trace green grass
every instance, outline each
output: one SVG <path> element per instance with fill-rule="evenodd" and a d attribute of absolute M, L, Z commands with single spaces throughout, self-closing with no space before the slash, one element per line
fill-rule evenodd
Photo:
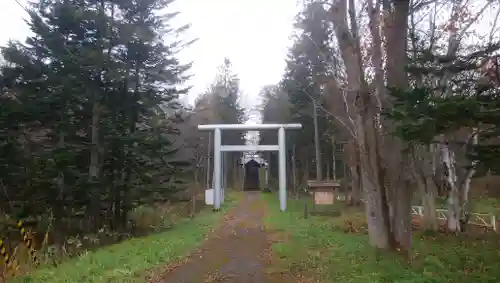
<path fill-rule="evenodd" d="M 472 197 L 469 199 L 470 207 L 470 211 L 475 213 L 492 214 L 496 216 L 496 217 L 500 217 L 500 199 L 491 197 Z M 437 197 L 436 200 L 438 208 L 447 209 L 448 201 L 446 197 Z M 413 203 L 416 205 L 421 205 L 421 201 L 419 198 L 415 198 Z"/>
<path fill-rule="evenodd" d="M 318 282 L 325 283 L 376 283 L 380 282 L 403 283 L 409 282 L 414 283 L 475 282 L 498 282 L 500 278 L 500 241 L 498 235 L 478 236 L 474 239 L 468 239 L 442 235 L 432 236 L 425 236 L 421 233 L 414 234 L 413 259 L 411 265 L 400 259 L 397 254 L 377 252 L 367 244 L 367 235 L 346 233 L 342 229 L 345 218 L 363 218 L 362 213 L 351 211 L 338 218 L 316 217 L 303 218 L 304 205 L 302 201 L 289 200 L 288 211 L 284 213 L 279 211 L 277 198 L 272 195 L 263 195 L 270 205 L 266 224 L 277 232 L 286 235 L 286 240 L 274 243 L 272 247 L 274 255 L 279 259 L 280 268 L 290 270 L 294 273 L 313 278 Z"/>
<path fill-rule="evenodd" d="M 43 267 L 30 274 L 8 281 L 14 283 L 40 282 L 61 283 L 77 283 L 146 282 L 145 277 L 152 269 L 159 268 L 182 258 L 191 250 L 199 245 L 209 231 L 217 225 L 229 207 L 235 203 L 235 197 L 229 197 L 219 213 L 213 213 L 209 207 L 201 212 L 193 219 L 184 219 L 180 221 L 170 230 L 144 237 L 128 240 L 121 243 L 97 250 L 67 261 L 56 267 Z"/>
<path fill-rule="evenodd" d="M 491 213 L 495 215 L 496 217 L 500 217 L 500 200 L 496 198 L 489 198 L 483 197 L 485 198 L 473 199 L 472 202 L 472 209 L 474 212 L 481 213 Z"/>

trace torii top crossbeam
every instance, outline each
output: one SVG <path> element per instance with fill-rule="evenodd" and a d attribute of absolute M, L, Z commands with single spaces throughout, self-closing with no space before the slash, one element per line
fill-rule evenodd
<path fill-rule="evenodd" d="M 299 124 L 211 124 L 207 125 L 198 125 L 198 130 L 212 130 L 216 129 L 225 130 L 244 130 L 249 131 L 268 130 L 284 128 L 285 129 L 301 129 L 303 125 Z"/>

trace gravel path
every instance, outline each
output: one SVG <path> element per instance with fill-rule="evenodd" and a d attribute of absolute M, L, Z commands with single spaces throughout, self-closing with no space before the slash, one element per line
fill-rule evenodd
<path fill-rule="evenodd" d="M 231 211 L 226 216 L 223 225 L 211 235 L 202 246 L 188 257 L 174 267 L 166 271 L 152 282 L 163 283 L 198 283 L 217 282 L 240 283 L 292 283 L 296 281 L 288 275 L 280 274 L 279 275 L 266 273 L 266 269 L 270 264 L 270 247 L 269 236 L 264 228 L 263 219 L 266 213 L 266 203 L 260 197 L 260 192 L 246 192 L 242 201 Z"/>

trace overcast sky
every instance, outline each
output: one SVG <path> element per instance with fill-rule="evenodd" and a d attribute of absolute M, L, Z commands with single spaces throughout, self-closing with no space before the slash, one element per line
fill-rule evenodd
<path fill-rule="evenodd" d="M 285 66 L 284 60 L 287 48 L 290 44 L 289 38 L 292 28 L 292 22 L 297 10 L 296 1 L 290 0 L 177 0 L 172 8 L 182 13 L 175 19 L 179 24 L 191 23 L 192 27 L 186 36 L 200 39 L 195 44 L 181 54 L 181 59 L 185 61 L 194 61 L 194 66 L 190 72 L 194 75 L 191 83 L 194 87 L 188 100 L 191 104 L 197 95 L 205 89 L 213 80 L 218 66 L 222 64 L 223 58 L 227 56 L 232 61 L 235 72 L 239 75 L 243 92 L 242 101 L 242 106 L 250 108 L 258 104 L 258 93 L 261 87 L 268 84 L 273 84 L 279 81 Z M 0 19 L 0 44 L 2 45 L 11 38 L 22 40 L 29 34 L 29 30 L 23 20 L 28 14 L 13 0 L 1 0 Z"/>

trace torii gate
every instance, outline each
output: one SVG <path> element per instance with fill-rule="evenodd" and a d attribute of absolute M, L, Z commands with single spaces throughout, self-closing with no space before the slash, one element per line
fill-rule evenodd
<path fill-rule="evenodd" d="M 220 207 L 221 201 L 221 183 L 222 179 L 221 170 L 222 167 L 221 152 L 237 152 L 260 151 L 279 151 L 279 188 L 280 210 L 285 212 L 286 208 L 286 201 L 287 197 L 286 192 L 286 146 L 285 129 L 302 129 L 302 124 L 211 124 L 209 125 L 198 125 L 198 129 L 204 131 L 213 130 L 214 132 L 214 189 L 214 206 L 217 211 Z M 272 130 L 278 130 L 278 145 L 221 145 L 221 130 L 240 130 L 249 131 Z"/>

